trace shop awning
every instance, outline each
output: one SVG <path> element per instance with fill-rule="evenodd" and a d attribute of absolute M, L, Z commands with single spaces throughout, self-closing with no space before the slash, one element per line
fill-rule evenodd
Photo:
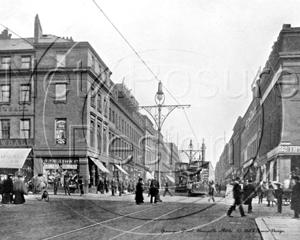
<path fill-rule="evenodd" d="M 22 168 L 27 157 L 31 150 L 31 148 L 21 149 L 23 148 L 16 148 L 12 149 L 10 148 L 6 148 L 4 149 L 0 149 L 0 168 L 12 168 L 17 169 Z"/>
<path fill-rule="evenodd" d="M 110 173 L 108 169 L 97 159 L 90 157 L 89 157 L 96 165 L 101 171 L 106 173 Z"/>
<path fill-rule="evenodd" d="M 122 167 L 116 164 L 114 164 L 120 171 L 127 175 L 129 175 Z"/>
<path fill-rule="evenodd" d="M 175 179 L 173 177 L 166 174 L 165 175 L 169 180 L 170 181 L 174 183 L 175 183 Z"/>
<path fill-rule="evenodd" d="M 253 162 L 253 158 L 250 159 L 245 162 L 244 161 L 243 168 L 244 169 L 250 166 Z"/>

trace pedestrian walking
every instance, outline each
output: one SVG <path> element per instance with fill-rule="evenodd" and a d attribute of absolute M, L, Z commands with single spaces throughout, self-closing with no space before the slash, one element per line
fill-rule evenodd
<path fill-rule="evenodd" d="M 263 200 L 263 198 L 265 194 L 266 187 L 265 186 L 265 182 L 260 182 L 258 185 L 256 192 L 257 192 L 258 198 L 258 204 L 262 204 Z"/>
<path fill-rule="evenodd" d="M 166 182 L 165 185 L 165 190 L 163 196 L 166 197 L 164 196 L 168 193 L 169 193 L 171 197 L 172 195 L 169 190 L 168 186 L 168 182 Z"/>
<path fill-rule="evenodd" d="M 274 188 L 271 183 L 269 183 L 269 187 L 270 188 L 266 189 L 265 193 L 266 191 L 266 198 L 268 203 L 267 206 L 270 207 L 270 203 L 272 203 L 272 207 L 273 207 L 273 203 L 277 204 L 276 203 L 275 198 L 274 194 L 275 196 L 275 192 Z"/>
<path fill-rule="evenodd" d="M 116 196 L 115 195 L 118 185 L 118 183 L 116 179 L 114 177 L 111 181 L 111 186 L 112 196 Z"/>
<path fill-rule="evenodd" d="M 255 187 L 253 186 L 251 178 L 249 181 L 248 179 L 248 184 L 245 186 L 243 190 L 244 194 L 244 204 L 247 205 L 248 205 L 248 213 L 252 213 L 252 199 L 255 197 L 256 193 Z"/>
<path fill-rule="evenodd" d="M 244 212 L 244 210 L 242 204 L 242 190 L 240 184 L 240 178 L 238 177 L 236 177 L 235 182 L 233 184 L 233 193 L 234 203 L 229 209 L 227 213 L 227 216 L 232 217 L 231 214 L 233 210 L 237 207 L 238 207 L 242 218 L 246 216 Z"/>
<path fill-rule="evenodd" d="M 24 194 L 26 195 L 28 194 L 27 191 L 26 187 L 21 175 L 18 175 L 18 179 L 13 183 L 13 190 L 15 198 L 14 199 L 14 204 L 21 204 L 25 203 L 25 199 Z"/>
<path fill-rule="evenodd" d="M 209 196 L 208 200 L 210 203 L 211 199 L 214 203 L 215 202 L 214 195 L 214 194 L 216 191 L 213 179 L 212 181 L 209 181 L 208 190 L 208 196 Z"/>
<path fill-rule="evenodd" d="M 139 180 L 136 186 L 136 193 L 135 191 L 136 195 L 135 198 L 136 204 L 139 204 L 144 203 L 143 190 L 144 192 L 144 183 L 142 178 L 139 178 Z"/>
<path fill-rule="evenodd" d="M 5 204 L 9 204 L 13 202 L 13 187 L 12 174 L 8 174 L 7 178 L 8 179 L 4 180 L 3 185 L 3 192 L 2 203 Z"/>
<path fill-rule="evenodd" d="M 282 213 L 282 200 L 284 193 L 283 189 L 281 184 L 277 184 L 277 190 L 276 188 L 275 193 L 277 200 L 277 207 L 278 213 Z"/>
<path fill-rule="evenodd" d="M 64 185 L 65 195 L 68 195 L 66 194 L 70 195 L 70 189 L 69 184 L 70 186 L 70 180 L 69 175 L 65 175 L 64 178 Z"/>
<path fill-rule="evenodd" d="M 58 188 L 60 181 L 60 173 L 59 175 L 58 171 L 57 169 L 54 177 L 53 187 L 54 185 L 54 195 L 57 195 Z"/>
<path fill-rule="evenodd" d="M 122 180 L 118 180 L 118 186 L 119 196 L 122 196 L 123 189 L 123 185 Z"/>
<path fill-rule="evenodd" d="M 154 199 L 154 203 L 157 203 L 158 199 L 159 188 L 160 186 L 159 187 L 159 182 L 156 177 L 155 175 L 154 180 L 153 178 L 150 184 L 150 203 L 153 203 L 153 197 Z"/>
<path fill-rule="evenodd" d="M 104 192 L 104 183 L 102 178 L 100 176 L 97 186 L 97 192 L 95 193 L 99 193 L 99 191 L 102 195 Z"/>
<path fill-rule="evenodd" d="M 83 177 L 81 176 L 79 176 L 78 181 L 79 188 L 80 194 L 80 196 L 84 195 L 83 182 Z"/>
<path fill-rule="evenodd" d="M 291 205 L 291 209 L 294 210 L 294 216 L 293 218 L 299 219 L 300 209 L 300 189 L 299 176 L 294 176 L 293 178 L 295 182 L 295 184 L 292 190 Z"/>
<path fill-rule="evenodd" d="M 108 181 L 105 177 L 104 182 L 104 188 L 106 193 L 110 192 L 109 191 L 108 187 L 109 188 L 108 186 L 109 184 L 108 185 Z"/>

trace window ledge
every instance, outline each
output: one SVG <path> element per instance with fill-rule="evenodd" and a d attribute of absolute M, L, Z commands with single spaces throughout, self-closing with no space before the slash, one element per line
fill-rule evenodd
<path fill-rule="evenodd" d="M 19 103 L 18 101 L 19 105 L 27 105 L 25 104 L 30 105 L 31 105 L 31 101 L 19 101 Z"/>
<path fill-rule="evenodd" d="M 10 102 L 0 102 L 0 105 L 10 105 Z"/>

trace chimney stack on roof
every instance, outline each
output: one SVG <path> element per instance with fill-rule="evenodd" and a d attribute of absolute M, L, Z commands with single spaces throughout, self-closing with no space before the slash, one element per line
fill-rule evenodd
<path fill-rule="evenodd" d="M 286 29 L 290 29 L 291 28 L 291 24 L 283 24 L 283 25 L 282 29 L 285 30 Z"/>
<path fill-rule="evenodd" d="M 0 39 L 2 40 L 7 39 L 11 39 L 11 34 L 8 34 L 8 29 L 5 29 L 5 31 L 4 29 L 0 35 Z"/>
<path fill-rule="evenodd" d="M 38 43 L 40 38 L 42 37 L 43 33 L 42 34 L 42 29 L 39 18 L 38 13 L 35 18 L 34 29 L 34 43 Z"/>

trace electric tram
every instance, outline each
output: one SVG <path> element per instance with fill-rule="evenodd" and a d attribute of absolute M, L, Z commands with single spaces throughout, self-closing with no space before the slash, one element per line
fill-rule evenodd
<path fill-rule="evenodd" d="M 198 167 L 200 166 L 194 167 L 190 164 L 184 163 L 177 163 L 177 166 L 175 174 L 176 179 L 175 186 L 175 191 L 178 192 L 184 192 L 188 194 L 188 196 L 199 195 L 207 196 L 208 192 L 208 169 L 204 167 Z"/>

